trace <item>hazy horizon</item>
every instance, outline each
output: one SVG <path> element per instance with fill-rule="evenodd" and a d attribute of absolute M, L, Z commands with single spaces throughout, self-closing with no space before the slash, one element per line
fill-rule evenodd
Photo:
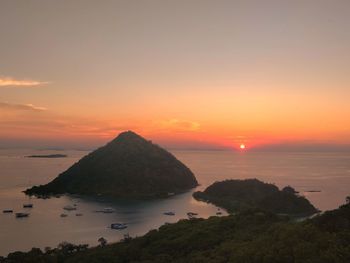
<path fill-rule="evenodd" d="M 94 150 L 104 145 L 110 141 L 108 140 L 103 140 L 93 144 L 79 142 L 63 143 L 56 143 L 53 141 L 48 142 L 42 141 L 24 141 L 20 142 L 16 141 L 0 141 L 0 149 L 25 149 L 42 150 L 63 151 L 67 150 L 90 151 Z M 261 152 L 265 151 L 268 152 L 350 152 L 350 144 L 341 144 L 336 145 L 332 144 L 310 144 L 306 143 L 302 144 L 293 142 L 293 143 L 274 144 L 264 145 L 246 148 L 245 151 L 250 152 Z M 168 142 L 153 140 L 151 141 L 168 150 L 199 151 L 242 151 L 236 148 L 221 145 L 209 144 L 204 144 L 200 142 Z"/>

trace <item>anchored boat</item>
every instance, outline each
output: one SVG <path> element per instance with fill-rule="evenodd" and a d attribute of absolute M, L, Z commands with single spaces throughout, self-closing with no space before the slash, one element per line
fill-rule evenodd
<path fill-rule="evenodd" d="M 121 230 L 126 228 L 128 227 L 127 224 L 119 223 L 112 223 L 111 225 L 111 229 Z"/>
<path fill-rule="evenodd" d="M 77 210 L 77 208 L 73 206 L 69 205 L 68 205 L 63 208 L 63 209 L 68 211 Z"/>
<path fill-rule="evenodd" d="M 30 216 L 29 215 L 29 213 L 28 213 L 18 212 L 20 213 L 16 213 L 16 218 L 22 218 Z"/>
<path fill-rule="evenodd" d="M 171 212 L 167 212 L 163 213 L 164 215 L 173 216 L 175 215 L 175 213 L 170 211 Z"/>

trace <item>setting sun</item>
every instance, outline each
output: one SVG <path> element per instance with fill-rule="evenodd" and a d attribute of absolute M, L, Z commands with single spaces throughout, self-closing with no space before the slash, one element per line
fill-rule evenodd
<path fill-rule="evenodd" d="M 240 150 L 241 148 L 242 150 L 246 148 L 247 147 L 243 144 L 241 144 L 240 146 Z"/>

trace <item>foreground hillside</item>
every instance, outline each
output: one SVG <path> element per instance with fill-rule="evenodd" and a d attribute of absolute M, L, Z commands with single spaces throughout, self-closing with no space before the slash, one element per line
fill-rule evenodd
<path fill-rule="evenodd" d="M 84 157 L 48 184 L 39 186 L 34 186 L 24 192 L 29 195 L 40 195 L 63 194 L 101 195 L 122 198 L 149 198 L 166 196 L 170 193 L 176 193 L 184 191 L 199 185 L 191 170 L 178 160 L 170 153 L 158 146 L 136 134 L 130 131 L 120 134 L 117 138 L 107 144 Z"/>
<path fill-rule="evenodd" d="M 233 213 L 239 211 L 243 211 L 247 209 L 258 209 L 279 214 L 286 214 L 299 217 L 302 216 L 308 216 L 317 213 L 318 211 L 306 198 L 299 196 L 293 188 L 289 186 L 286 187 L 281 190 L 275 185 L 262 182 L 256 179 L 246 179 L 244 180 L 227 180 L 213 183 L 202 192 L 195 192 L 193 195 L 196 199 L 212 203 L 216 205 L 224 208 Z"/>
<path fill-rule="evenodd" d="M 87 249 L 83 246 L 62 245 L 60 249 L 49 250 L 45 253 L 35 248 L 29 253 L 17 252 L 9 255 L 7 259 L 3 259 L 2 262 L 10 263 L 49 262 L 81 262 L 152 263 L 170 262 L 183 263 L 201 263 L 205 262 L 218 263 L 243 263 L 292 263 L 296 262 L 335 263 L 350 263 L 350 203 L 337 209 L 303 222 L 290 221 L 287 217 L 278 216 L 271 213 L 252 210 L 225 217 L 212 217 L 206 220 L 202 219 L 184 220 L 174 224 L 162 226 L 159 230 L 154 230 L 141 237 L 97 248 Z"/>

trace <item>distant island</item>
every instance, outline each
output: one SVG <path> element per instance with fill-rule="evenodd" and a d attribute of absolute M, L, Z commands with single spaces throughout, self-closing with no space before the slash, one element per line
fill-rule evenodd
<path fill-rule="evenodd" d="M 236 212 L 251 209 L 259 209 L 270 212 L 281 214 L 285 214 L 297 216 L 308 216 L 317 213 L 318 211 L 306 198 L 297 195 L 297 192 L 292 187 L 288 186 L 280 190 L 275 185 L 262 182 L 256 179 L 247 179 L 245 180 L 227 180 L 220 182 L 216 182 L 208 187 L 202 192 L 196 192 L 192 195 L 198 200 L 209 202 L 226 209 L 230 212 Z"/>
<path fill-rule="evenodd" d="M 33 155 L 25 156 L 28 158 L 64 158 L 68 156 L 64 154 L 49 154 L 47 155 Z"/>
<path fill-rule="evenodd" d="M 25 191 L 26 194 L 41 196 L 67 193 L 72 194 L 106 196 L 118 198 L 150 198 L 165 197 L 188 190 L 198 185 L 197 180 L 191 170 L 178 160 L 170 153 L 158 146 L 131 131 L 127 131 L 122 133 L 109 143 L 87 155 L 46 185 L 35 186 Z"/>

